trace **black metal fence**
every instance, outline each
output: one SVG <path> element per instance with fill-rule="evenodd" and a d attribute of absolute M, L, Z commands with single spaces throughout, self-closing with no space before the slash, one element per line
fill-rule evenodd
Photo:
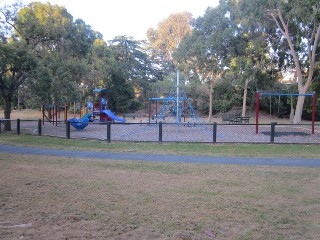
<path fill-rule="evenodd" d="M 104 140 L 108 142 L 116 141 L 131 142 L 185 142 L 208 143 L 296 143 L 303 144 L 320 143 L 320 124 L 315 124 L 312 132 L 312 124 L 279 124 L 275 123 L 267 124 L 260 124 L 258 134 L 256 132 L 256 124 L 221 124 L 215 123 L 211 124 L 173 123 L 89 123 L 85 129 L 81 130 L 77 130 L 71 125 L 69 121 L 65 122 L 63 121 L 52 123 L 40 120 L 2 120 L 0 122 L 0 133 L 4 131 L 4 123 L 7 121 L 11 122 L 12 133 L 19 134 L 26 134 L 44 136 L 51 136 L 76 139 L 89 139 Z"/>

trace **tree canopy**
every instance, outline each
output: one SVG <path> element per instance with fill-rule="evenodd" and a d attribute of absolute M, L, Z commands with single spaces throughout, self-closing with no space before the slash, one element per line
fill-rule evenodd
<path fill-rule="evenodd" d="M 118 36 L 108 42 L 104 41 L 102 35 L 81 19 L 74 19 L 65 7 L 48 3 L 33 2 L 25 6 L 16 4 L 0 7 L 0 92 L 0 104 L 5 110 L 5 118 L 10 118 L 10 112 L 17 99 L 18 94 L 32 97 L 27 98 L 28 104 L 37 107 L 43 103 L 53 103 L 78 99 L 89 100 L 94 88 L 108 88 L 110 92 L 109 104 L 112 110 L 122 112 L 133 111 L 144 106 L 150 94 L 159 91 L 154 89 L 168 83 L 157 84 L 158 79 L 169 81 L 177 68 L 182 70 L 188 92 L 192 94 L 192 101 L 196 108 L 211 117 L 214 112 L 227 111 L 234 107 L 242 107 L 242 115 L 246 114 L 246 108 L 254 103 L 253 93 L 257 90 L 292 91 L 295 87 L 300 94 L 319 89 L 320 55 L 320 3 L 316 0 L 297 0 L 287 1 L 265 0 L 260 1 L 250 0 L 220 0 L 220 4 L 214 8 L 207 8 L 203 15 L 193 20 L 191 13 L 185 12 L 172 14 L 158 24 L 157 28 L 150 28 L 147 32 L 147 41 L 138 41 L 129 36 Z M 289 87 L 277 81 L 288 70 L 294 72 L 297 80 Z M 304 97 L 300 96 L 296 102 L 294 123 L 299 123 L 303 112 Z"/>
<path fill-rule="evenodd" d="M 315 59 L 319 59 L 320 27 L 320 1 L 312 0 L 301 1 L 303 0 L 281 1 L 270 0 L 260 1 L 244 0 L 242 1 L 230 1 L 242 14 L 242 19 L 249 21 L 258 21 L 262 29 L 271 29 L 271 34 L 275 37 L 275 41 L 271 39 L 272 50 L 278 53 L 278 57 L 283 59 L 283 63 L 289 66 L 293 66 L 297 77 L 298 89 L 298 93 L 303 94 L 309 90 L 314 78 L 314 73 L 319 64 Z M 300 123 L 305 96 L 299 96 L 294 117 L 294 123 Z M 280 51 L 277 45 L 285 47 Z"/>

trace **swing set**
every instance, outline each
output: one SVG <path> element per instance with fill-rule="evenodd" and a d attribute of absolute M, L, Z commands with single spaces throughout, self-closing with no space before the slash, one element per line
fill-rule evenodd
<path fill-rule="evenodd" d="M 260 97 L 265 96 L 269 96 L 270 98 L 270 115 L 271 113 L 271 97 L 274 96 L 278 96 L 279 98 L 279 103 L 280 101 L 280 97 L 283 96 L 291 96 L 289 97 L 298 96 L 303 96 L 312 97 L 312 134 L 314 134 L 315 117 L 316 107 L 316 92 L 304 94 L 297 94 L 281 93 L 263 92 L 258 92 L 260 91 L 256 92 L 256 134 L 260 133 L 259 132 L 259 119 L 260 101 Z M 279 105 L 278 107 L 278 113 L 279 111 Z"/>

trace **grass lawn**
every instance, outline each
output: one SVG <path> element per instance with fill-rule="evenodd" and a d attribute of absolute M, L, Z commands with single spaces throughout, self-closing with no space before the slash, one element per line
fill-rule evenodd
<path fill-rule="evenodd" d="M 119 161 L 10 154 L 0 153 L 0 233 L 1 239 L 163 239 L 169 240 L 226 239 L 242 240 L 247 239 L 320 239 L 320 168 L 247 166 L 175 163 L 155 163 L 140 161 Z M 122 152 L 129 151 L 134 152 L 195 155 L 262 157 L 298 157 L 319 158 L 319 145 L 226 144 L 142 143 L 107 143 L 102 141 L 76 140 L 0 133 L 0 144 L 10 144 L 48 148 Z"/>
<path fill-rule="evenodd" d="M 310 239 L 320 239 L 320 169 L 305 168 L 236 166 L 197 164 L 157 163 L 138 161 L 123 161 L 68 158 L 11 154 L 0 153 L 0 239 L 177 239 Z"/>
<path fill-rule="evenodd" d="M 0 144 L 5 144 L 29 146 L 60 149 L 69 149 L 114 152 L 139 152 L 144 153 L 190 155 L 224 156 L 253 157 L 273 157 L 312 158 L 319 158 L 320 154 L 320 150 L 319 145 L 315 144 L 307 145 L 309 144 L 215 144 L 193 143 L 164 143 L 132 142 L 117 142 L 107 143 L 106 141 L 84 140 L 78 140 L 41 136 L 21 135 L 19 136 L 13 133 L 0 133 Z"/>

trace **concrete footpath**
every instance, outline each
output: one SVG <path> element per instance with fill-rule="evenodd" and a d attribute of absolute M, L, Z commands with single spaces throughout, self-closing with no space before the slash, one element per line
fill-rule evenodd
<path fill-rule="evenodd" d="M 304 167 L 320 167 L 320 159 L 289 158 L 256 158 L 234 157 L 223 157 L 201 156 L 166 155 L 158 154 L 150 154 L 126 152 L 99 152 L 89 151 L 67 150 L 47 149 L 32 147 L 26 147 L 7 145 L 0 145 L 0 153 L 32 154 L 35 155 L 58 156 L 62 157 L 79 158 L 105 159 L 112 160 L 136 160 L 154 162 L 164 162 L 187 163 L 195 163 L 218 164 L 224 164 L 260 166 L 281 166 Z"/>

